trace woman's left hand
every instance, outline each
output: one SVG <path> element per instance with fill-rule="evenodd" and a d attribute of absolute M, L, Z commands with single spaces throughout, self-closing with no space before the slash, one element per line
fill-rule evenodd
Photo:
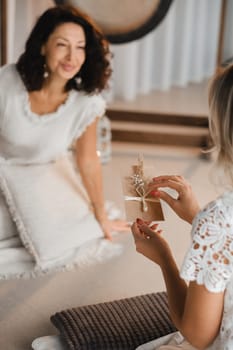
<path fill-rule="evenodd" d="M 131 228 L 133 235 L 136 247 L 137 252 L 143 254 L 143 255 L 157 264 L 162 268 L 167 261 L 171 255 L 171 251 L 169 246 L 165 239 L 161 236 L 162 230 L 158 230 L 158 224 L 151 225 L 147 222 L 145 222 L 141 219 L 137 219 L 133 224 Z"/>

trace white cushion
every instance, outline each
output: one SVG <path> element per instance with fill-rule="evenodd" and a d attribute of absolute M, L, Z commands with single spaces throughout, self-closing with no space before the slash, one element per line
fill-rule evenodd
<path fill-rule="evenodd" d="M 191 345 L 186 342 L 179 332 L 175 332 L 154 340 L 150 342 L 143 344 L 136 348 L 135 350 L 153 350 L 160 349 L 160 346 L 167 344 L 169 346 L 164 348 L 164 349 L 183 349 L 192 350 L 194 349 Z M 32 343 L 32 349 L 35 350 L 66 350 L 66 349 L 59 336 L 57 335 L 52 335 L 50 336 L 46 336 L 38 338 L 35 339 Z M 163 349 L 163 347 L 162 346 L 161 350 Z"/>
<path fill-rule="evenodd" d="M 168 343 L 169 341 L 173 336 L 173 335 L 177 333 L 175 332 L 156 339 L 144 344 L 143 344 L 136 348 L 136 350 L 155 350 L 160 346 Z"/>
<path fill-rule="evenodd" d="M 0 185 L 9 207 L 12 217 L 16 224 L 22 242 L 34 257 L 39 268 L 51 267 L 59 259 L 73 249 L 77 248 L 90 241 L 103 237 L 102 231 L 91 210 L 89 201 L 80 177 L 76 169 L 72 158 L 66 155 L 52 163 L 32 165 L 12 165 L 0 164 Z"/>
<path fill-rule="evenodd" d="M 185 339 L 184 338 L 181 333 L 177 331 L 177 332 L 172 333 L 144 344 L 143 344 L 135 349 L 138 350 L 179 350 L 177 349 L 184 350 L 198 350 L 195 348 Z"/>
<path fill-rule="evenodd" d="M 66 349 L 62 343 L 62 342 L 59 336 L 57 335 L 52 335 L 50 336 L 46 336 L 38 338 L 35 339 L 32 343 L 32 349 L 35 350 L 66 350 Z"/>
<path fill-rule="evenodd" d="M 12 220 L 8 209 L 4 198 L 2 193 L 0 191 L 0 242 L 10 239 L 16 236 L 17 234 L 17 232 L 15 224 Z"/>

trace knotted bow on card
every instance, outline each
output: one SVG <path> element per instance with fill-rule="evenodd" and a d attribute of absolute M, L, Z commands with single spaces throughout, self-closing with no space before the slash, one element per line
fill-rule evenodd
<path fill-rule="evenodd" d="M 160 199 L 156 198 L 150 194 L 149 184 L 151 181 L 152 176 L 146 175 L 144 172 L 144 167 L 142 157 L 139 157 L 138 164 L 131 167 L 131 173 L 127 176 L 123 178 L 123 189 L 125 204 L 126 213 L 126 217 L 128 221 L 134 221 L 138 217 L 144 220 L 149 221 L 163 221 L 164 217 L 162 209 Z"/>

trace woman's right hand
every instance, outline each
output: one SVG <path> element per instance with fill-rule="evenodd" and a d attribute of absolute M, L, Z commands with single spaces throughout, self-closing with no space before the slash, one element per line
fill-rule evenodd
<path fill-rule="evenodd" d="M 156 197 L 160 198 L 166 202 L 175 212 L 179 217 L 191 224 L 193 220 L 196 215 L 200 210 L 200 208 L 191 186 L 182 176 L 167 175 L 163 176 L 160 176 L 153 178 L 153 182 L 150 184 L 151 194 Z M 171 195 L 164 191 L 159 189 L 166 187 L 175 190 L 178 194 L 177 198 L 172 197 Z"/>

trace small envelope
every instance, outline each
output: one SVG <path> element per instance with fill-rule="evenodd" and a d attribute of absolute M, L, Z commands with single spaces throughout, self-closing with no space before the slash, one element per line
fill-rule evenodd
<path fill-rule="evenodd" d="M 150 193 L 148 185 L 151 180 L 151 176 L 145 175 L 146 169 L 144 169 L 142 158 L 139 157 L 138 164 L 131 167 L 131 174 L 127 176 L 123 177 L 122 182 L 126 213 L 126 217 L 128 221 L 132 222 L 138 217 L 144 220 L 149 221 L 163 221 L 164 217 L 160 200 L 150 195 Z"/>

